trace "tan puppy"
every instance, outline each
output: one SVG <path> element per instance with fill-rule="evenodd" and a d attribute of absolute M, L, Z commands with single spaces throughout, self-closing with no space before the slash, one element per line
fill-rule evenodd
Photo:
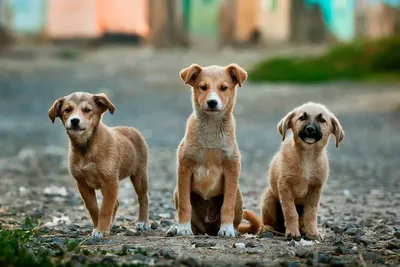
<path fill-rule="evenodd" d="M 277 127 L 284 141 L 279 152 L 274 156 L 270 165 L 269 178 L 270 185 L 264 194 L 262 205 L 262 216 L 264 231 L 273 230 L 284 232 L 286 236 L 297 238 L 300 237 L 300 232 L 305 233 L 307 238 L 320 240 L 321 236 L 317 228 L 317 216 L 322 188 L 328 178 L 329 166 L 326 148 L 331 133 L 336 136 L 336 148 L 344 137 L 344 132 L 337 118 L 322 104 L 306 103 L 290 112 L 281 120 Z M 292 138 L 285 139 L 286 133 L 289 128 L 293 133 Z"/>
<path fill-rule="evenodd" d="M 69 170 L 77 182 L 77 186 L 91 217 L 94 226 L 93 237 L 100 238 L 109 233 L 113 221 L 119 205 L 118 196 L 118 189 L 119 181 L 129 176 L 138 195 L 139 207 L 139 218 L 136 228 L 140 230 L 148 230 L 148 182 L 147 171 L 148 149 L 143 137 L 136 129 L 129 127 L 114 127 L 110 128 L 103 124 L 101 120 L 104 112 L 108 109 L 112 115 L 115 108 L 105 94 L 93 94 L 77 92 L 56 100 L 49 110 L 48 114 L 53 123 L 58 116 L 65 127 L 70 140 L 69 153 Z M 96 198 L 95 189 L 100 189 L 103 196 L 102 204 L 99 210 Z"/>
<path fill-rule="evenodd" d="M 168 233 L 181 235 L 204 234 L 224 236 L 235 236 L 243 215 L 241 193 L 239 189 L 240 161 L 240 154 L 236 140 L 234 115 L 232 111 L 235 103 L 237 84 L 241 87 L 247 78 L 247 73 L 235 63 L 226 67 L 212 66 L 203 68 L 195 63 L 180 72 L 180 76 L 184 82 L 192 87 L 192 99 L 194 112 L 188 119 L 185 135 L 178 148 L 177 186 L 174 195 L 175 203 L 178 214 L 179 225 L 175 228 L 171 228 Z M 254 213 L 247 211 L 243 214 L 250 221 L 252 225 L 244 225 L 241 230 L 257 232 L 261 224 Z"/>

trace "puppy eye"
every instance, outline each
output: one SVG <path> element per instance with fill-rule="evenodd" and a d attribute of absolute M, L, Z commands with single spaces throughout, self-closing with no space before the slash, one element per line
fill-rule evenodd
<path fill-rule="evenodd" d="M 66 113 L 70 113 L 72 110 L 72 108 L 68 107 L 70 108 L 67 108 L 63 111 Z"/>
<path fill-rule="evenodd" d="M 206 85 L 202 85 L 201 84 L 200 89 L 204 91 L 207 90 L 207 86 Z"/>
<path fill-rule="evenodd" d="M 91 111 L 89 108 L 85 108 L 84 107 L 83 112 L 87 113 Z"/>
<path fill-rule="evenodd" d="M 326 120 L 324 118 L 320 117 L 319 120 L 320 123 L 326 123 Z"/>
<path fill-rule="evenodd" d="M 229 88 L 227 86 L 223 85 L 222 85 L 220 89 L 221 91 L 225 91 Z"/>
<path fill-rule="evenodd" d="M 300 116 L 298 119 L 301 121 L 305 121 L 306 120 L 306 116 L 304 115 Z"/>

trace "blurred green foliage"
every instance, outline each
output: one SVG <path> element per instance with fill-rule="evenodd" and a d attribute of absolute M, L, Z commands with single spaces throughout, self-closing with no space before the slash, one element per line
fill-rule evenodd
<path fill-rule="evenodd" d="M 375 80 L 379 81 L 392 80 L 400 81 L 400 36 L 387 39 L 374 41 L 355 42 L 348 44 L 343 44 L 332 48 L 324 54 L 320 56 L 304 58 L 288 57 L 284 57 L 268 60 L 264 60 L 255 65 L 249 72 L 249 80 L 256 82 L 285 82 L 308 83 L 338 80 Z"/>

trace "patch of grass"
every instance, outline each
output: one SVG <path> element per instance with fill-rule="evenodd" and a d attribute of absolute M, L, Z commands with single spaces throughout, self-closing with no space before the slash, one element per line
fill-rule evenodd
<path fill-rule="evenodd" d="M 256 82 L 272 81 L 273 82 L 288 82 L 307 83 L 337 80 L 353 80 L 400 81 L 400 36 L 377 41 L 357 42 L 337 46 L 320 56 L 306 58 L 286 57 L 282 57 L 269 60 L 264 60 L 254 66 L 249 72 L 249 80 Z"/>

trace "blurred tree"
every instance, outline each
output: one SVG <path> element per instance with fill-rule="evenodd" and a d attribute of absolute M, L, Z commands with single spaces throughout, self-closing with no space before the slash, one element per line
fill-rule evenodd
<path fill-rule="evenodd" d="M 189 46 L 188 33 L 187 29 L 184 25 L 184 21 L 181 3 L 181 1 L 175 0 L 166 0 L 162 1 L 158 0 L 149 0 L 149 14 L 151 34 L 150 35 L 150 42 L 155 46 L 160 47 L 183 46 Z"/>

